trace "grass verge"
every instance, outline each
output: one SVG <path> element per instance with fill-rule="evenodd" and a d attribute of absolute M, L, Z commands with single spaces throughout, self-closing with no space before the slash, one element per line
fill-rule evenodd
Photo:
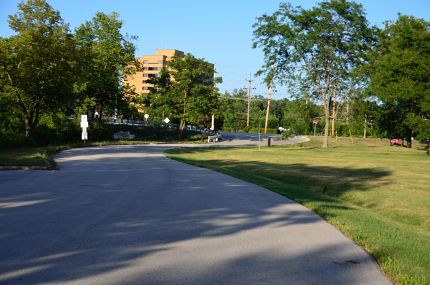
<path fill-rule="evenodd" d="M 373 255 L 389 278 L 400 284 L 430 284 L 430 190 L 429 186 L 430 176 L 430 158 L 423 151 L 398 147 L 387 147 L 385 142 L 378 140 L 357 140 L 352 143 L 346 139 L 331 142 L 332 147 L 324 150 L 319 148 L 320 142 L 314 140 L 299 146 L 263 148 L 259 151 L 255 148 L 237 148 L 175 149 L 167 151 L 169 157 L 191 164 L 212 169 L 257 184 L 288 197 L 302 204 L 324 218 Z"/>
<path fill-rule="evenodd" d="M 57 151 L 57 147 L 20 147 L 18 148 L 9 148 L 0 150 L 0 167 L 3 169 L 14 169 L 18 168 L 29 169 L 55 169 L 56 167 L 55 161 L 49 156 Z"/>

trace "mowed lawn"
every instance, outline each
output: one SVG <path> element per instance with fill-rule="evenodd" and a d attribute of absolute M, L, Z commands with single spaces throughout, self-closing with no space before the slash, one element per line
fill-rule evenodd
<path fill-rule="evenodd" d="M 168 150 L 168 156 L 181 161 L 209 168 L 255 183 L 286 196 L 304 205 L 324 218 L 364 248 L 375 257 L 388 277 L 398 284 L 430 284 L 430 157 L 421 150 L 384 146 L 376 140 L 356 140 L 353 144 L 344 139 L 337 143 L 333 141 L 329 149 L 319 149 L 320 142 L 312 141 L 299 147 L 264 147 L 259 152 L 257 148 L 209 148 Z"/>

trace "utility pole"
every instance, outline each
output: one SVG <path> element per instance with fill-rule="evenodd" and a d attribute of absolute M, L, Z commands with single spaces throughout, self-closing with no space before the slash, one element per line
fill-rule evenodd
<path fill-rule="evenodd" d="M 247 115 L 247 122 L 246 127 L 249 128 L 250 114 L 250 101 L 251 97 L 252 83 L 254 80 L 251 79 L 251 75 L 250 73 L 250 78 L 245 80 L 248 82 L 248 92 Z"/>
<path fill-rule="evenodd" d="M 268 92 L 267 105 L 266 115 L 265 122 L 265 126 L 264 133 L 267 134 L 268 124 L 270 108 L 270 102 L 272 95 L 272 83 L 273 81 L 271 79 Z"/>

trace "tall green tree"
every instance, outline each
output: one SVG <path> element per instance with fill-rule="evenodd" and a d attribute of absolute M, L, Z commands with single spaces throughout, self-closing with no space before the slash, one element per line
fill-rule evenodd
<path fill-rule="evenodd" d="M 319 121 L 321 114 L 321 107 L 317 105 L 310 101 L 300 98 L 299 99 L 295 99 L 286 103 L 283 116 L 283 126 L 291 131 L 291 133 L 300 134 L 309 134 L 313 133 L 313 126 L 312 124 L 314 119 Z M 320 123 L 316 127 L 319 132 L 320 128 Z"/>
<path fill-rule="evenodd" d="M 372 54 L 369 66 L 371 81 L 369 88 L 371 93 L 377 96 L 384 103 L 385 117 L 385 124 L 389 136 L 396 137 L 406 137 L 410 148 L 412 142 L 411 138 L 416 136 L 420 138 L 430 137 L 430 22 L 409 16 L 400 15 L 396 22 L 387 22 L 385 28 L 379 35 L 378 45 Z"/>
<path fill-rule="evenodd" d="M 242 89 L 236 89 L 231 92 L 225 92 L 222 97 L 222 114 L 223 124 L 222 129 L 228 131 L 237 131 L 242 130 L 246 128 L 247 106 L 246 102 L 247 98 L 247 92 Z"/>
<path fill-rule="evenodd" d="M 265 64 L 259 74 L 263 74 L 268 83 L 274 78 L 281 84 L 289 85 L 291 90 L 295 88 L 303 93 L 297 95 L 312 95 L 318 98 L 324 107 L 325 119 L 325 125 L 323 147 L 328 147 L 330 107 L 339 95 L 341 91 L 342 83 L 347 82 L 353 69 L 365 61 L 367 52 L 372 45 L 374 39 L 372 30 L 368 25 L 363 8 L 360 4 L 345 0 L 322 1 L 315 7 L 308 10 L 285 3 L 280 4 L 280 8 L 271 15 L 264 15 L 258 19 L 254 26 L 254 48 L 262 47 L 265 57 Z"/>
<path fill-rule="evenodd" d="M 203 127 L 210 124 L 212 114 L 217 112 L 219 104 L 219 95 L 216 87 L 216 83 L 221 82 L 221 77 L 214 78 L 214 66 L 202 59 L 197 58 L 190 54 L 182 56 L 176 56 L 168 63 L 167 68 L 162 71 L 159 77 L 147 81 L 154 84 L 154 88 L 151 89 L 150 100 L 154 108 L 161 108 L 174 119 L 179 119 L 180 123 L 180 134 L 184 130 L 186 123 L 194 124 Z"/>
<path fill-rule="evenodd" d="M 73 94 L 73 89 L 76 78 L 77 55 L 74 42 L 68 28 L 61 17 L 59 12 L 54 10 L 45 0 L 29 0 L 18 5 L 19 12 L 9 17 L 9 27 L 17 33 L 9 39 L 0 39 L 0 59 L 1 73 L 0 77 L 2 93 L 13 98 L 19 108 L 22 117 L 25 124 L 25 133 L 26 137 L 32 137 L 42 115 L 65 110 L 74 99 Z"/>
<path fill-rule="evenodd" d="M 126 104 L 122 104 L 122 101 L 128 99 L 127 94 L 130 88 L 123 88 L 123 77 L 128 74 L 135 72 L 138 67 L 138 64 L 134 57 L 135 47 L 131 41 L 134 37 L 130 39 L 123 35 L 121 31 L 123 23 L 119 18 L 118 14 L 114 12 L 109 15 L 99 12 L 90 20 L 80 26 L 76 31 L 75 36 L 76 41 L 80 50 L 82 71 L 81 92 L 82 95 L 80 105 L 84 111 L 91 111 L 93 115 L 96 108 L 100 111 L 100 118 L 103 113 L 109 114 L 113 114 L 118 107 Z"/>

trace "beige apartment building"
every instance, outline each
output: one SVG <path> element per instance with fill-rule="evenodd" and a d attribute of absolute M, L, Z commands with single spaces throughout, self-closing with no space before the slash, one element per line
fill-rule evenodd
<path fill-rule="evenodd" d="M 145 81 L 152 78 L 158 77 L 162 68 L 166 66 L 167 62 L 171 60 L 173 56 L 184 55 L 182 51 L 171 49 L 160 49 L 156 51 L 155 55 L 144 55 L 143 57 L 136 59 L 142 64 L 143 70 L 134 74 L 129 76 L 124 80 L 131 85 L 135 86 L 136 93 L 141 94 L 147 94 L 151 91 L 149 89 L 153 85 L 145 82 Z"/>

